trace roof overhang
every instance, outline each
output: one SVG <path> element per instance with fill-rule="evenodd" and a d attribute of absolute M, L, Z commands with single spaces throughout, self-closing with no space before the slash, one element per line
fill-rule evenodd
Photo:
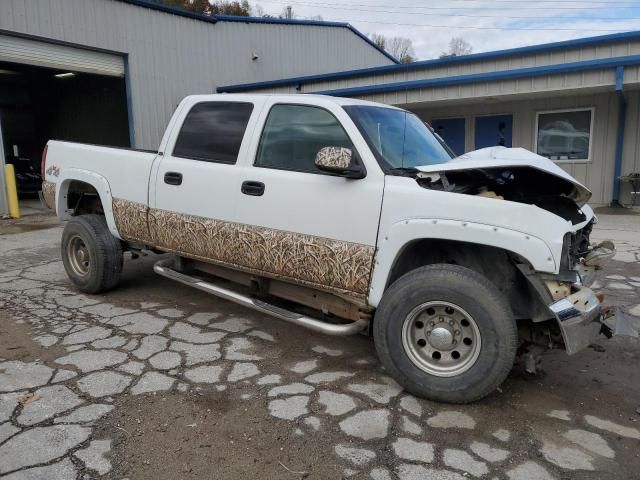
<path fill-rule="evenodd" d="M 640 65 L 640 55 L 618 57 L 541 66 L 479 73 L 399 82 L 316 91 L 312 93 L 336 96 L 359 96 L 392 92 L 473 84 L 477 83 L 540 77 L 541 76 L 610 69 L 616 70 L 620 67 Z M 623 80 L 616 76 L 614 84 Z"/>

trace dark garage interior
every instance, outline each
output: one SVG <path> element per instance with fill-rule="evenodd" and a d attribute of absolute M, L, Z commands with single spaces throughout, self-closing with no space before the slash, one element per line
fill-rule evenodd
<path fill-rule="evenodd" d="M 37 193 L 40 189 L 40 162 L 42 150 L 47 141 L 51 139 L 125 147 L 130 146 L 125 78 L 121 77 L 105 76 L 44 68 L 27 65 L 0 62 L 0 123 L 6 162 L 14 164 L 19 195 L 21 199 L 37 197 Z"/>

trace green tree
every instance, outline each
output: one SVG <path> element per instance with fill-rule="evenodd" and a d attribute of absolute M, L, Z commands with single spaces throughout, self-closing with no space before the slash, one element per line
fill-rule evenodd
<path fill-rule="evenodd" d="M 222 15 L 245 16 L 251 16 L 251 7 L 248 0 L 243 0 L 241 1 L 219 1 L 212 4 L 212 13 Z"/>

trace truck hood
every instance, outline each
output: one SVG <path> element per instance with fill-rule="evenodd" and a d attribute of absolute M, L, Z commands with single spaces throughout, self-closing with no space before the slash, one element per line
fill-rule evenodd
<path fill-rule="evenodd" d="M 584 205 L 592 195 L 591 191 L 550 160 L 522 148 L 509 148 L 497 146 L 485 148 L 470 152 L 455 158 L 446 163 L 421 166 L 415 168 L 425 174 L 440 174 L 450 172 L 458 172 L 476 170 L 502 170 L 530 168 L 557 178 L 566 183 L 568 187 L 563 195 L 571 199 L 579 206 Z M 532 178 L 541 179 L 541 175 L 536 175 Z"/>

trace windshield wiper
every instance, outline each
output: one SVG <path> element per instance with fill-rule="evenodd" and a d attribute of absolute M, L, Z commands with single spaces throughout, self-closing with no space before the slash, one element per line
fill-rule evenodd
<path fill-rule="evenodd" d="M 388 172 L 393 175 L 406 176 L 413 176 L 420 172 L 419 171 L 419 170 L 413 167 L 396 167 L 389 169 Z"/>

